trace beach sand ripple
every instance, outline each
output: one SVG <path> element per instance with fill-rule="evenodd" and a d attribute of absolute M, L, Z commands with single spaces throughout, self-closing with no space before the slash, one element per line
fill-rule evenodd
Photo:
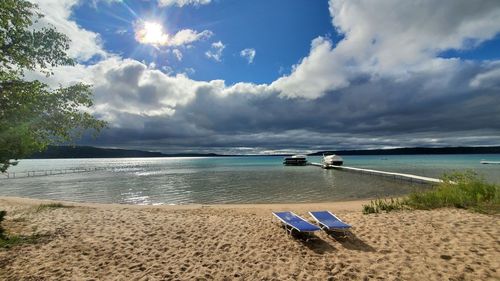
<path fill-rule="evenodd" d="M 7 280 L 500 280 L 500 221 L 498 217 L 479 214 L 463 210 L 445 209 L 430 211 L 407 211 L 373 215 L 362 215 L 359 201 L 348 204 L 333 203 L 323 204 L 159 207 L 149 207 L 106 205 L 79 205 L 73 208 L 49 209 L 35 212 L 33 206 L 39 201 L 1 198 L 0 208 L 8 211 L 6 226 L 9 231 L 27 234 L 34 232 L 48 235 L 48 240 L 38 244 L 20 246 L 7 251 L 0 251 L 0 278 Z M 292 210 L 307 218 L 307 210 L 331 209 L 347 222 L 355 226 L 352 237 L 342 238 L 322 232 L 317 234 L 318 239 L 307 241 L 289 237 L 272 216 L 271 211 Z"/>

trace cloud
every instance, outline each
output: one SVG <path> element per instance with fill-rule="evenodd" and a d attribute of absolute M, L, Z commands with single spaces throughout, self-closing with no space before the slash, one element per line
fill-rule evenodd
<path fill-rule="evenodd" d="M 274 87 L 287 97 L 317 98 L 329 92 L 349 86 L 352 79 L 361 74 L 377 79 L 382 76 L 389 76 L 395 79 L 404 79 L 416 72 L 431 70 L 437 65 L 451 63 L 436 56 L 441 52 L 450 49 L 465 49 L 474 47 L 486 40 L 494 37 L 500 30 L 500 6 L 497 0 L 468 1 L 464 0 L 435 2 L 431 0 L 408 3 L 395 0 L 373 1 L 366 0 L 356 1 L 339 0 L 329 2 L 334 28 L 345 37 L 335 45 L 327 38 L 319 37 L 312 41 L 310 54 L 296 65 L 290 75 L 284 76 L 273 83 Z"/>
<path fill-rule="evenodd" d="M 55 87 L 81 81 L 92 84 L 95 97 L 94 115 L 110 122 L 110 126 L 97 140 L 83 139 L 82 144 L 158 150 L 166 152 L 190 151 L 232 153 L 253 153 L 279 151 L 305 151 L 331 149 L 352 149 L 407 146 L 484 145 L 500 145 L 500 109 L 499 102 L 500 61 L 473 61 L 456 58 L 439 58 L 439 52 L 451 48 L 472 48 L 500 31 L 496 15 L 500 8 L 489 1 L 471 4 L 467 1 L 421 1 L 417 3 L 378 1 L 379 8 L 373 9 L 371 1 L 338 1 L 329 3 L 334 27 L 345 36 L 338 43 L 322 36 L 312 40 L 309 54 L 295 65 L 289 74 L 270 84 L 237 83 L 227 86 L 224 80 L 196 81 L 183 74 L 174 75 L 170 67 L 162 72 L 136 60 L 110 56 L 94 65 L 55 68 L 55 75 L 48 78 L 36 73 L 29 74 L 31 79 L 40 78 Z M 225 45 L 221 41 L 213 43 L 206 56 L 220 62 Z M 395 11 L 389 14 L 377 11 Z"/>
<path fill-rule="evenodd" d="M 71 41 L 69 51 L 69 55 L 81 61 L 86 61 L 95 56 L 105 57 L 109 54 L 103 48 L 101 37 L 96 33 L 84 29 L 77 25 L 71 18 L 71 10 L 81 2 L 78 0 L 30 0 L 39 6 L 40 11 L 44 16 L 34 27 L 40 27 L 50 25 L 54 26 L 58 31 L 67 35 Z"/>
<path fill-rule="evenodd" d="M 166 151 L 197 151 L 240 152 L 241 147 L 253 149 L 244 151 L 266 151 L 283 149 L 304 150 L 315 150 L 339 148 L 366 148 L 408 146 L 473 145 L 500 144 L 500 108 L 497 103 L 498 91 L 494 89 L 486 90 L 470 86 L 471 81 L 500 68 L 489 63 L 464 63 L 438 77 L 433 73 L 416 75 L 404 80 L 397 81 L 387 78 L 372 80 L 361 77 L 333 95 L 325 95 L 316 99 L 285 98 L 276 90 L 265 84 L 239 83 L 227 86 L 223 80 L 201 81 L 192 80 L 185 75 L 170 75 L 151 68 L 138 61 L 113 57 L 91 66 L 58 69 L 52 78 L 51 85 L 56 85 L 64 80 L 68 83 L 83 81 L 94 84 L 95 106 L 92 112 L 98 117 L 110 122 L 110 126 L 97 141 L 86 139 L 85 144 L 161 150 Z"/>
<path fill-rule="evenodd" d="M 148 44 L 159 47 L 160 46 L 180 46 L 190 44 L 196 41 L 206 39 L 212 36 L 213 34 L 211 31 L 207 30 L 200 32 L 190 29 L 183 29 L 179 31 L 172 36 L 164 32 L 163 27 L 160 23 L 154 22 L 144 21 L 140 21 L 135 24 L 135 37 L 138 42 L 144 44 Z"/>
<path fill-rule="evenodd" d="M 478 74 L 471 80 L 470 85 L 471 87 L 486 90 L 490 89 L 491 90 L 500 90 L 500 62 L 495 62 L 490 65 L 491 69 L 483 73 Z"/>
<path fill-rule="evenodd" d="M 211 44 L 211 49 L 206 52 L 205 54 L 207 58 L 210 58 L 218 62 L 220 62 L 222 59 L 222 53 L 224 49 L 226 46 L 220 41 L 216 42 Z"/>
<path fill-rule="evenodd" d="M 183 56 L 182 52 L 178 49 L 173 49 L 172 52 L 178 61 L 181 61 L 182 60 Z"/>
<path fill-rule="evenodd" d="M 193 30 L 189 29 L 184 29 L 179 31 L 175 34 L 171 40 L 171 41 L 170 45 L 175 46 L 179 46 L 189 44 L 199 40 L 210 38 L 213 34 L 210 30 L 205 30 L 201 32 L 197 32 Z"/>
<path fill-rule="evenodd" d="M 211 2 L 211 0 L 159 0 L 158 2 L 159 6 L 172 6 L 177 5 L 175 6 L 181 7 L 189 5 L 197 6 L 210 4 Z"/>
<path fill-rule="evenodd" d="M 247 60 L 249 64 L 253 63 L 256 53 L 255 49 L 251 48 L 245 48 L 247 49 L 243 49 L 240 53 L 240 56 L 246 59 L 248 59 Z"/>

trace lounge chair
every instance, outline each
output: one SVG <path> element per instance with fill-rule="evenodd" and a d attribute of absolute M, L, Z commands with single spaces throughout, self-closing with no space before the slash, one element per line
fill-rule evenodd
<path fill-rule="evenodd" d="M 353 226 L 350 225 L 345 223 L 340 219 L 332 213 L 328 211 L 318 211 L 314 212 L 309 212 L 310 215 L 317 221 L 321 228 L 329 231 L 333 231 L 342 232 L 346 235 L 351 227 Z"/>
<path fill-rule="evenodd" d="M 303 218 L 299 216 L 292 212 L 273 212 L 273 215 L 277 217 L 284 226 L 288 234 L 292 235 L 292 232 L 295 231 L 299 233 L 311 234 L 322 229 L 317 226 L 310 223 Z"/>

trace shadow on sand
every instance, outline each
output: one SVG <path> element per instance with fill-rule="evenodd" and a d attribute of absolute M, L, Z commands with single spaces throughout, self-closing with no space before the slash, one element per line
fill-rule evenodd
<path fill-rule="evenodd" d="M 348 235 L 344 235 L 343 233 L 335 232 L 328 232 L 328 235 L 333 239 L 334 239 L 341 244 L 344 248 L 352 250 L 368 252 L 374 252 L 377 250 L 371 246 L 360 239 L 353 233 L 349 233 Z"/>
<path fill-rule="evenodd" d="M 334 251 L 335 249 L 332 245 L 313 234 L 307 233 L 302 233 L 294 232 L 289 236 L 291 236 L 290 238 L 300 243 L 317 254 L 323 254 L 325 253 Z M 288 232 L 287 235 L 289 235 Z"/>
<path fill-rule="evenodd" d="M 318 237 L 315 238 L 307 240 L 300 240 L 303 244 L 305 246 L 317 254 L 323 254 L 325 253 L 334 251 L 335 249 L 332 245 Z"/>

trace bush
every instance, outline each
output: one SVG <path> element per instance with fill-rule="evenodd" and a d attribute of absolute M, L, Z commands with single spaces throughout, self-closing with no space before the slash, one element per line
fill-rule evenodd
<path fill-rule="evenodd" d="M 494 211 L 500 205 L 499 194 L 499 186 L 492 184 L 486 182 L 474 172 L 469 171 L 464 173 L 455 173 L 443 176 L 443 182 L 439 184 L 432 190 L 421 192 L 414 192 L 409 195 L 406 203 L 411 207 L 418 209 L 432 209 L 444 207 L 452 207 L 470 209 L 483 212 Z"/>

